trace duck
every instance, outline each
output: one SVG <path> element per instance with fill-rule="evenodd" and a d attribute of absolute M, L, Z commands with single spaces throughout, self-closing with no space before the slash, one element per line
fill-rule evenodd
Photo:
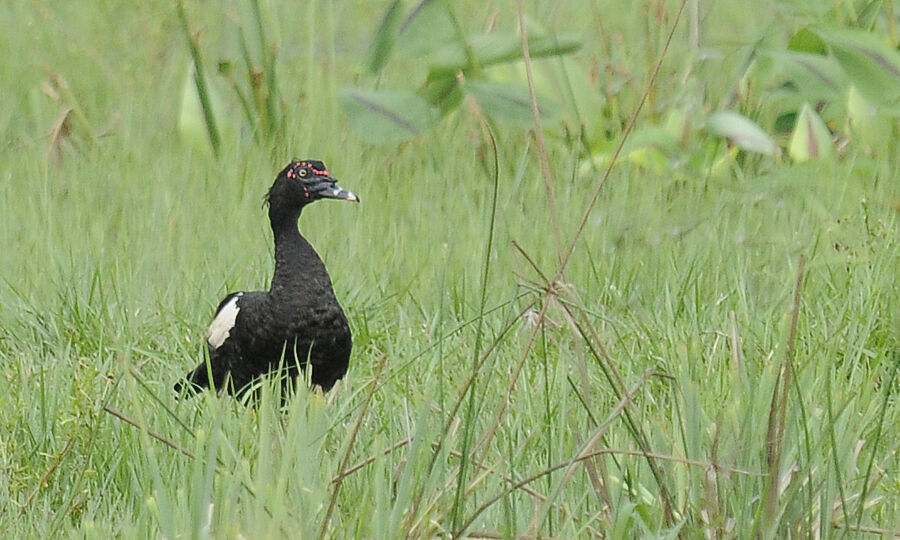
<path fill-rule="evenodd" d="M 341 187 L 322 161 L 294 159 L 278 173 L 265 198 L 274 239 L 275 268 L 268 291 L 233 291 L 220 301 L 206 335 L 208 358 L 174 385 L 178 395 L 195 394 L 210 388 L 241 398 L 265 375 L 283 368 L 293 383 L 308 370 L 309 381 L 324 392 L 328 391 L 347 373 L 352 347 L 351 330 L 346 316 L 335 295 L 331 279 L 321 258 L 299 231 L 298 221 L 303 210 L 313 202 L 324 199 L 361 202 L 357 194 Z"/>

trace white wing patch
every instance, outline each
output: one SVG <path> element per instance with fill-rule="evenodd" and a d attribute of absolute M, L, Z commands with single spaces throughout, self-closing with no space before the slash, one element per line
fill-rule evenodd
<path fill-rule="evenodd" d="M 234 327 L 236 319 L 240 309 L 237 305 L 237 301 L 244 293 L 238 293 L 222 307 L 215 317 L 208 330 L 207 337 L 208 342 L 213 349 L 219 348 L 226 340 L 230 335 L 230 330 Z"/>

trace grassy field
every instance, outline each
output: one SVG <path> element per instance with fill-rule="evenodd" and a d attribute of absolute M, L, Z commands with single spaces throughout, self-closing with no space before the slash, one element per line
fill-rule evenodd
<path fill-rule="evenodd" d="M 185 125 L 190 55 L 176 9 L 165 2 L 96 4 L 6 2 L 0 11 L 0 529 L 7 538 L 600 538 L 849 538 L 900 535 L 900 413 L 896 372 L 900 359 L 900 148 L 897 118 L 876 145 L 849 143 L 836 159 L 805 162 L 736 151 L 696 130 L 662 167 L 622 159 L 604 181 L 603 155 L 610 156 L 646 88 L 678 11 L 678 2 L 594 3 L 525 2 L 525 14 L 548 30 L 574 32 L 582 47 L 571 55 L 603 100 L 598 160 L 549 125 L 543 153 L 525 126 L 489 121 L 468 101 L 414 140 L 371 146 L 352 133 L 337 97 L 341 87 L 410 88 L 428 69 L 421 60 L 393 58 L 376 77 L 362 67 L 385 6 L 316 2 L 262 2 L 265 33 L 277 51 L 277 81 L 285 129 L 269 146 L 255 143 L 223 78 L 214 73 L 217 61 L 238 56 L 233 19 L 247 16 L 249 2 L 187 3 L 186 17 L 205 57 L 220 107 L 221 151 L 214 157 L 202 131 Z M 271 383 L 256 408 L 210 394 L 179 402 L 170 389 L 179 376 L 204 359 L 204 331 L 226 291 L 265 288 L 272 271 L 271 235 L 261 200 L 278 169 L 294 157 L 320 159 L 363 204 L 318 203 L 305 211 L 299 225 L 326 262 L 355 334 L 349 375 L 325 398 L 301 388 L 283 407 Z M 775 103 L 745 81 L 751 45 L 782 47 L 799 28 L 827 19 L 849 2 L 825 2 L 817 9 L 776 3 L 700 2 L 696 18 L 683 13 L 635 128 L 663 125 L 674 110 L 698 117 L 722 108 L 737 108 L 766 127 L 776 121 Z M 516 3 L 502 1 L 454 5 L 461 32 L 516 31 Z"/>

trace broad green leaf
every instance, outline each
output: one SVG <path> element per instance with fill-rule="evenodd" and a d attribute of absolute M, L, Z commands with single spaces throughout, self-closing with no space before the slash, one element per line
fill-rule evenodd
<path fill-rule="evenodd" d="M 198 149 L 210 147 L 202 109 L 193 76 L 193 69 L 189 69 L 183 85 L 177 125 L 179 135 L 183 141 Z"/>
<path fill-rule="evenodd" d="M 622 150 L 627 153 L 643 149 L 654 149 L 669 157 L 675 156 L 679 153 L 679 149 L 677 140 L 665 127 L 655 126 L 650 126 L 634 130 L 628 138 Z"/>
<path fill-rule="evenodd" d="M 514 33 L 491 33 L 472 36 L 467 38 L 467 49 L 458 43 L 451 43 L 439 49 L 433 56 L 430 63 L 430 73 L 444 73 L 469 72 L 474 68 L 468 54 L 471 53 L 475 64 L 482 68 L 523 58 L 521 37 Z M 576 51 L 582 44 L 571 33 L 557 36 L 529 36 L 528 42 L 530 58 L 536 58 L 566 54 Z"/>
<path fill-rule="evenodd" d="M 831 53 L 848 75 L 850 80 L 860 92 L 873 102 L 894 105 L 900 100 L 900 53 L 875 35 L 866 31 L 823 27 L 819 27 L 814 30 L 827 44 Z"/>
<path fill-rule="evenodd" d="M 661 175 L 671 171 L 670 161 L 666 155 L 655 147 L 646 147 L 633 150 L 625 156 L 629 161 L 642 168 Z"/>
<path fill-rule="evenodd" d="M 877 151 L 881 151 L 891 142 L 894 119 L 890 114 L 885 114 L 884 107 L 879 108 L 857 91 L 855 87 L 851 87 L 847 96 L 847 112 L 852 132 L 862 143 Z"/>
<path fill-rule="evenodd" d="M 871 122 L 877 114 L 877 108 L 871 104 L 868 100 L 857 91 L 855 85 L 849 89 L 847 100 L 847 110 L 851 123 L 858 124 L 865 124 Z"/>
<path fill-rule="evenodd" d="M 820 99 L 832 100 L 840 97 L 849 85 L 849 81 L 844 71 L 834 58 L 810 53 L 769 50 L 762 53 L 772 60 L 776 70 L 791 82 L 799 93 L 808 101 L 816 101 Z"/>
<path fill-rule="evenodd" d="M 836 155 L 830 132 L 822 120 L 809 104 L 804 104 L 797 119 L 789 147 L 789 154 L 796 162 L 804 162 L 819 159 L 831 159 Z"/>
<path fill-rule="evenodd" d="M 433 125 L 437 118 L 436 111 L 420 96 L 414 92 L 398 91 L 376 91 L 353 88 L 342 88 L 339 94 L 340 101 L 349 117 L 351 129 L 362 139 L 372 143 L 393 143 L 415 137 Z"/>
<path fill-rule="evenodd" d="M 753 121 L 738 113 L 731 111 L 719 111 L 711 115 L 707 121 L 707 129 L 712 133 L 726 138 L 739 148 L 746 151 L 750 151 L 772 156 L 778 154 L 780 149 L 771 137 Z"/>
<path fill-rule="evenodd" d="M 662 174 L 673 168 L 673 159 L 679 152 L 677 141 L 664 127 L 652 126 L 636 130 L 630 135 L 623 149 L 623 153 L 629 161 L 658 174 Z"/>
<path fill-rule="evenodd" d="M 690 134 L 692 125 L 691 120 L 691 116 L 686 108 L 680 107 L 672 107 L 668 113 L 663 128 L 676 145 L 686 142 Z"/>
<path fill-rule="evenodd" d="M 188 68 L 183 87 L 177 123 L 177 129 L 181 139 L 196 149 L 211 150 L 210 128 L 207 124 L 207 117 L 199 95 L 196 69 L 191 61 Z M 221 124 L 224 117 L 224 106 L 221 98 L 213 85 L 206 85 L 204 89 L 209 106 L 209 114 Z M 221 128 L 228 128 L 220 125 L 216 128 L 217 137 Z"/>
<path fill-rule="evenodd" d="M 605 139 L 608 122 L 605 116 L 605 94 L 591 82 L 588 67 L 581 64 L 571 57 L 565 57 L 558 59 L 541 61 L 539 66 L 546 69 L 537 69 L 537 79 L 546 81 L 547 86 L 554 86 L 558 92 L 559 100 L 568 104 L 567 108 L 571 111 L 567 116 L 572 116 L 569 120 L 573 126 L 580 120 L 585 135 L 590 142 L 598 143 Z"/>
<path fill-rule="evenodd" d="M 877 20 L 880 13 L 883 8 L 882 4 L 883 4 L 882 0 L 873 0 L 860 10 L 856 23 L 856 26 L 863 29 L 871 30 Z"/>
<path fill-rule="evenodd" d="M 399 34 L 395 45 L 398 50 L 413 55 L 427 54 L 434 51 L 454 39 L 456 35 L 453 20 L 447 10 L 446 2 L 439 0 L 419 0 L 406 16 L 399 26 Z"/>
<path fill-rule="evenodd" d="M 825 55 L 827 51 L 824 41 L 818 35 L 808 28 L 803 28 L 792 36 L 788 44 L 788 50 L 793 51 L 821 55 Z"/>
<path fill-rule="evenodd" d="M 507 122 L 525 127 L 533 126 L 533 120 L 528 89 L 520 85 L 512 83 L 500 83 L 472 80 L 465 83 L 464 88 L 466 93 L 472 96 L 487 115 L 499 121 Z M 557 107 L 546 98 L 538 96 L 539 112 L 543 123 L 550 122 L 556 117 Z"/>
<path fill-rule="evenodd" d="M 797 116 L 796 110 L 779 115 L 774 122 L 774 129 L 776 133 L 783 134 L 792 133 L 796 124 Z"/>
<path fill-rule="evenodd" d="M 674 169 L 677 165 L 677 157 L 680 151 L 676 138 L 665 128 L 657 126 L 652 126 L 635 130 L 629 137 L 619 156 L 619 161 L 626 160 L 644 169 L 650 170 L 657 174 L 663 174 Z M 605 150 L 593 153 L 588 161 L 583 161 L 579 169 L 585 174 L 591 169 L 602 169 L 607 166 L 612 156 L 612 148 L 610 147 Z"/>
<path fill-rule="evenodd" d="M 421 93 L 428 102 L 439 109 L 441 116 L 445 115 L 457 107 L 461 101 L 463 96 L 459 82 L 454 74 L 440 74 L 432 73 L 427 77 L 425 85 L 421 90 Z"/>
<path fill-rule="evenodd" d="M 368 56 L 367 63 L 367 67 L 371 73 L 376 73 L 380 71 L 387 61 L 393 48 L 400 21 L 402 4 L 400 0 L 394 0 L 388 7 L 384 14 L 377 30 L 371 47 Z"/>
<path fill-rule="evenodd" d="M 539 59 L 532 62 L 535 89 L 539 96 L 546 96 L 561 104 L 560 109 L 565 125 L 570 133 L 582 133 L 590 142 L 599 143 L 605 140 L 607 124 L 604 115 L 604 96 L 590 81 L 587 68 L 580 65 L 573 57 L 564 57 Z M 527 86 L 527 76 L 523 59 L 506 64 L 498 65 L 484 71 L 493 81 L 516 83 L 522 86 Z"/>

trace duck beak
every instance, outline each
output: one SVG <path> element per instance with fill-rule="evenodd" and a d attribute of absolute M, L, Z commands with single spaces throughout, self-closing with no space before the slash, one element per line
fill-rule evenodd
<path fill-rule="evenodd" d="M 359 197 L 353 192 L 342 188 L 336 183 L 336 179 L 332 178 L 329 178 L 332 182 L 330 186 L 325 187 L 318 191 L 317 195 L 321 198 L 328 198 L 351 201 L 354 202 L 360 202 Z"/>
<path fill-rule="evenodd" d="M 325 197 L 345 200 L 355 202 L 360 202 L 359 197 L 353 192 L 339 187 L 336 185 L 330 190 L 330 194 L 327 190 Z"/>

